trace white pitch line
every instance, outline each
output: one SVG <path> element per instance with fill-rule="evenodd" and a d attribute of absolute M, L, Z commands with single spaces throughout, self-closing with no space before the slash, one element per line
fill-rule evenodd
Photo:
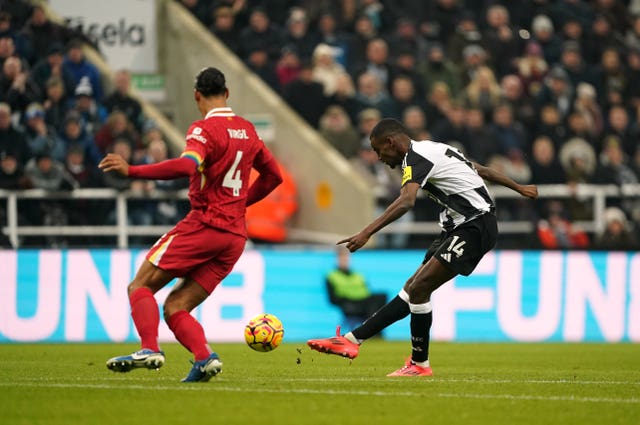
<path fill-rule="evenodd" d="M 563 385 L 567 384 L 582 385 L 640 385 L 640 380 L 636 381 L 616 381 L 572 380 L 568 379 L 560 380 L 523 380 L 511 379 L 453 378 L 443 378 L 431 377 L 419 381 L 426 384 L 449 383 L 504 384 L 540 384 L 544 385 L 551 384 Z M 319 383 L 334 382 L 370 382 L 403 383 L 407 381 L 403 380 L 375 377 L 355 377 L 353 378 L 346 377 L 342 378 L 278 378 L 278 382 L 315 382 Z M 148 382 L 148 377 L 144 376 L 133 376 L 129 375 L 117 375 L 99 378 L 100 380 L 113 381 L 139 381 Z M 265 377 L 258 377 L 254 378 L 246 377 L 234 377 L 232 381 L 239 382 L 264 382 Z M 23 378 L 22 381 L 31 381 L 35 382 L 50 381 L 59 381 L 59 378 L 40 377 L 42 378 Z M 166 376 L 153 377 L 154 380 L 175 382 L 177 378 Z M 86 378 L 77 377 L 77 381 L 86 381 Z M 225 378 L 218 378 L 219 381 Z"/>
<path fill-rule="evenodd" d="M 224 386 L 219 384 L 188 384 L 175 386 L 157 385 L 134 385 L 130 384 L 122 385 L 102 384 L 50 383 L 0 382 L 0 387 L 67 388 L 120 390 L 127 389 L 131 390 L 182 391 L 236 392 L 244 392 L 290 394 L 344 395 L 378 396 L 387 397 L 391 396 L 412 397 L 429 397 L 475 399 L 491 399 L 537 401 L 551 401 L 591 403 L 640 404 L 640 398 L 581 397 L 577 396 L 551 396 L 529 395 L 496 394 L 458 393 L 441 393 L 403 392 L 371 391 L 355 390 L 357 391 L 339 390 L 293 389 L 253 388 Z"/>

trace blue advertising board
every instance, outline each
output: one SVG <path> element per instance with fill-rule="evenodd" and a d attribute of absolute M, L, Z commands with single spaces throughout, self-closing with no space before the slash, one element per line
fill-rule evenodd
<path fill-rule="evenodd" d="M 493 251 L 486 256 L 471 276 L 457 278 L 441 287 L 433 296 L 434 322 L 431 335 L 434 340 L 454 341 L 547 341 L 640 342 L 640 253 L 503 251 Z M 146 252 L 133 250 L 0 250 L 0 342 L 65 342 L 136 341 L 137 336 L 130 318 L 126 288 Z M 315 337 L 330 336 L 342 319 L 340 311 L 329 303 L 323 276 L 335 265 L 335 252 L 330 249 L 268 250 L 247 250 L 230 275 L 193 314 L 201 321 L 209 339 L 214 342 L 242 341 L 244 324 L 254 315 L 265 312 L 277 315 L 285 325 L 285 341 L 298 342 Z M 352 255 L 352 267 L 364 274 L 372 290 L 394 297 L 421 262 L 424 252 L 363 250 Z M 389 339 L 408 339 L 408 318 L 385 329 L 384 336 Z M 159 339 L 173 342 L 173 336 L 163 322 Z M 160 308 L 172 285 L 155 294 Z"/>

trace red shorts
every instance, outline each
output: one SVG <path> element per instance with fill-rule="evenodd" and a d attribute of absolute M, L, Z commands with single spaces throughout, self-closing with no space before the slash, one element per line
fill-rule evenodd
<path fill-rule="evenodd" d="M 171 230 L 160 238 L 151 248 L 145 258 L 159 268 L 172 274 L 176 277 L 191 277 L 210 294 L 225 277 L 229 274 L 243 252 L 246 241 L 244 237 L 207 226 L 189 214 Z"/>

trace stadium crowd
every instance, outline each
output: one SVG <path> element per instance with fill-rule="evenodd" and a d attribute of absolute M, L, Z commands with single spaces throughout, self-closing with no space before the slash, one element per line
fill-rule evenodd
<path fill-rule="evenodd" d="M 165 160 L 171 153 L 161 131 L 144 116 L 140 103 L 128 94 L 132 77 L 126 69 L 115 72 L 113 90 L 105 92 L 102 79 L 97 67 L 86 59 L 83 52 L 83 44 L 92 42 L 82 34 L 49 20 L 43 8 L 25 1 L 2 1 L 0 8 L 0 189 L 11 190 L 36 188 L 50 191 L 105 187 L 123 190 L 150 191 L 154 189 L 169 190 L 187 187 L 187 181 L 132 182 L 113 173 L 103 174 L 96 166 L 106 152 L 117 152 L 136 163 L 151 163 Z M 45 199 L 19 201 L 19 224 L 24 225 L 90 225 L 113 224 L 115 220 L 115 203 L 107 200 L 82 200 L 64 201 Z M 135 224 L 172 224 L 185 214 L 185 202 L 163 201 L 132 201 L 129 206 L 129 221 Z M 65 246 L 68 242 L 64 237 L 26 238 L 21 245 Z M 7 224 L 5 202 L 0 203 L 0 223 Z M 76 239 L 74 243 L 95 244 L 99 242 L 96 238 Z M 0 246 L 7 245 L 7 239 L 0 236 Z"/>
<path fill-rule="evenodd" d="M 519 183 L 554 184 L 612 184 L 639 183 L 640 171 L 640 0 L 531 0 L 513 1 L 429 0 L 176 0 L 186 7 L 330 143 L 370 180 L 381 207 L 396 196 L 401 177 L 378 161 L 368 142 L 369 131 L 381 117 L 396 117 L 414 132 L 415 140 L 429 139 L 455 145 L 473 160 L 500 169 Z M 95 164 L 107 152 L 118 152 L 137 163 L 156 162 L 172 155 L 159 130 L 144 116 L 139 103 L 128 94 L 130 76 L 126 69 L 117 72 L 113 91 L 105 92 L 97 68 L 84 58 L 81 43 L 92 43 L 82 35 L 48 20 L 42 8 L 20 0 L 2 2 L 0 12 L 0 189 L 40 188 L 54 190 L 82 187 L 107 187 L 145 191 L 183 187 L 185 183 L 137 182 L 99 173 Z M 640 219 L 640 201 L 628 198 L 609 199 L 606 228 L 611 234 L 588 236 L 571 222 L 592 218 L 590 204 L 577 197 L 567 200 L 542 199 L 534 210 L 520 207 L 519 201 L 500 201 L 500 220 L 532 220 L 538 224 L 535 244 L 547 248 L 611 248 L 636 248 Z M 114 214 L 104 201 L 26 201 L 19 221 L 26 224 L 113 224 Z M 177 221 L 186 206 L 170 202 L 130 201 L 130 221 L 136 224 L 165 224 Z M 409 219 L 431 219 L 436 215 L 426 200 Z M 407 246 L 407 237 L 396 237 L 385 242 L 392 247 Z M 65 244 L 58 237 L 32 243 Z"/>
<path fill-rule="evenodd" d="M 416 140 L 429 139 L 457 146 L 471 159 L 499 169 L 520 183 L 575 185 L 581 183 L 621 185 L 640 181 L 640 0 L 533 0 L 511 1 L 435 0 L 427 1 L 369 0 L 301 1 L 287 0 L 180 0 L 189 10 L 342 154 L 373 179 L 380 206 L 387 205 L 399 188 L 399 177 L 379 163 L 369 147 L 368 132 L 381 117 L 397 118 L 413 131 Z M 640 213 L 639 199 L 611 199 L 606 215 L 607 233 L 590 238 L 571 222 L 593 218 L 590 204 L 576 197 L 566 201 L 543 199 L 534 210 L 522 208 L 518 201 L 500 201 L 500 219 L 528 219 L 537 221 L 536 244 L 546 248 L 610 248 L 612 244 L 625 250 L 637 247 Z M 419 207 L 415 218 L 434 218 L 426 203 L 422 213 Z"/>

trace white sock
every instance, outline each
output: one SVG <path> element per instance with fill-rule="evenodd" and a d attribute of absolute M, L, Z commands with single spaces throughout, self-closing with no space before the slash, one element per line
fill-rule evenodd
<path fill-rule="evenodd" d="M 359 345 L 364 341 L 362 340 L 360 340 L 355 337 L 352 332 L 348 332 L 348 333 L 344 335 L 344 339 L 345 338 L 351 342 Z"/>
<path fill-rule="evenodd" d="M 411 362 L 416 365 L 423 367 L 425 367 L 425 368 L 430 366 L 429 361 L 430 360 L 427 360 L 423 362 L 416 362 L 412 360 Z"/>

